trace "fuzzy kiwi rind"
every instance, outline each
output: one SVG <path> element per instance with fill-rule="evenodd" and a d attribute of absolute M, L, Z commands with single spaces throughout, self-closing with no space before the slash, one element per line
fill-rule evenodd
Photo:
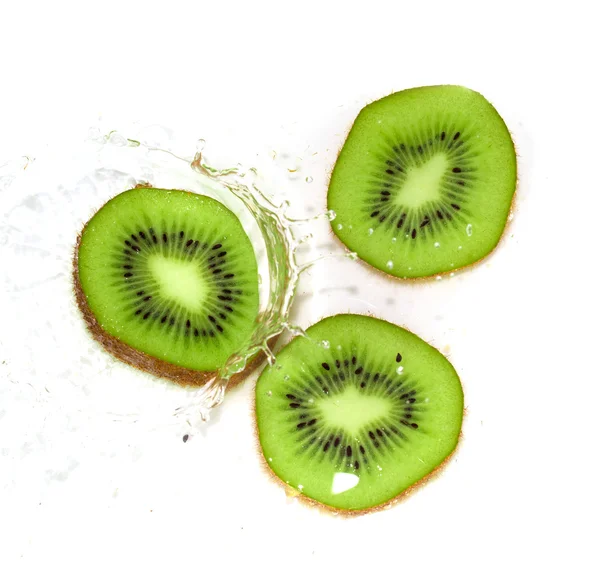
<path fill-rule="evenodd" d="M 459 377 L 449 361 L 436 349 L 406 329 L 369 315 L 340 314 L 325 318 L 307 329 L 308 339 L 296 338 L 279 352 L 277 358 L 278 368 L 264 369 L 256 384 L 254 406 L 255 432 L 264 466 L 274 479 L 283 485 L 289 494 L 310 505 L 318 507 L 324 511 L 348 515 L 359 515 L 386 508 L 406 497 L 439 474 L 456 451 L 459 442 L 464 414 L 464 397 Z M 320 348 L 324 335 L 330 338 L 331 347 L 336 343 L 342 346 L 345 352 L 348 348 L 344 334 L 349 326 L 356 332 L 353 343 L 360 339 L 359 343 L 365 339 L 360 333 L 369 330 L 373 334 L 373 326 L 382 334 L 370 341 L 372 346 L 394 339 L 396 346 L 404 339 L 406 351 L 404 360 L 399 352 L 393 361 L 407 365 L 408 376 L 394 389 L 394 380 L 389 380 L 384 374 L 372 376 L 372 387 L 366 386 L 367 396 L 377 380 L 380 388 L 392 393 L 416 388 L 416 402 L 402 405 L 415 408 L 410 413 L 410 421 L 402 419 L 403 424 L 398 426 L 400 431 L 381 424 L 384 434 L 373 428 L 373 434 L 366 432 L 354 441 L 346 443 L 338 428 L 333 429 L 343 440 L 340 450 L 347 444 L 352 444 L 352 457 L 333 454 L 332 435 L 317 434 L 317 439 L 302 433 L 311 414 L 310 408 L 316 405 L 298 405 L 298 386 L 293 390 L 294 365 L 309 370 L 308 376 L 315 373 L 313 365 L 317 362 L 316 370 L 325 373 L 320 362 L 330 351 Z M 383 474 L 391 473 L 406 460 L 400 460 L 396 466 L 384 463 L 373 446 L 380 442 L 384 456 L 390 452 L 385 440 L 405 432 L 410 443 L 412 436 L 422 433 L 416 440 L 418 453 L 425 458 L 427 465 L 424 472 L 418 473 L 421 467 L 408 479 L 385 482 L 391 487 L 376 499 L 365 504 L 365 500 L 353 498 L 348 501 L 334 502 L 310 490 L 306 480 L 321 469 L 325 479 L 331 476 L 332 466 L 327 464 L 332 460 L 343 462 L 332 469 L 364 476 L 367 487 L 375 484 L 367 476 L 373 473 L 372 467 L 348 465 L 346 460 L 362 459 L 379 458 L 383 467 Z M 298 406 L 289 412 L 304 414 L 304 419 L 294 429 L 285 417 L 275 419 L 272 406 L 274 402 L 278 403 L 276 407 Z M 360 362 L 339 363 L 333 358 L 329 358 L 332 373 L 346 373 L 343 381 L 358 386 L 348 373 L 348 368 L 363 367 Z M 415 372 L 420 370 L 421 374 L 429 369 L 432 375 L 438 375 L 439 386 L 434 388 L 421 385 Z M 324 385 L 330 391 L 335 390 L 329 381 L 321 379 L 317 384 L 311 381 L 310 396 L 318 400 Z M 424 414 L 422 398 L 427 394 L 435 399 L 447 399 L 445 403 L 428 404 L 430 415 Z M 295 472 L 288 464 L 296 462 L 295 454 L 301 459 L 297 462 L 308 461 L 308 465 Z M 415 358 L 420 350 L 423 362 L 415 370 Z M 281 444 L 282 440 L 288 438 L 290 431 L 297 440 Z M 432 440 L 423 448 L 418 448 L 423 442 L 423 434 Z M 442 433 L 432 433 L 436 423 L 443 428 Z M 276 458 L 276 454 L 285 455 L 283 464 Z M 334 332 L 343 331 L 336 340 Z M 294 345 L 304 345 L 302 349 L 294 349 Z M 374 365 L 378 358 L 374 356 L 370 366 Z M 333 393 L 327 392 L 323 398 L 329 398 Z M 319 418 L 318 423 L 326 422 L 325 418 Z M 329 456 L 321 454 L 324 449 Z M 341 494 L 355 493 L 351 490 Z M 299 420 L 291 419 L 293 424 Z M 366 374 L 360 380 L 367 379 Z M 313 432 L 317 425 L 313 423 Z M 375 470 L 376 475 L 383 475 Z M 361 407 L 364 401 L 359 400 Z"/>
<path fill-rule="evenodd" d="M 397 92 L 370 103 L 361 110 L 352 125 L 333 166 L 328 185 L 327 208 L 338 214 L 331 224 L 332 232 L 345 248 L 356 253 L 360 261 L 391 277 L 407 280 L 420 280 L 461 270 L 481 262 L 493 252 L 505 233 L 514 203 L 517 184 L 517 163 L 515 145 L 503 119 L 489 101 L 477 92 L 461 86 L 443 85 L 414 88 Z M 447 160 L 438 174 L 438 195 L 414 207 L 403 202 L 409 187 L 408 172 L 426 170 L 441 156 Z M 411 199 L 420 202 L 413 183 Z"/>
<path fill-rule="evenodd" d="M 77 237 L 73 255 L 72 275 L 75 298 L 87 329 L 94 339 L 109 353 L 121 361 L 140 370 L 184 386 L 201 386 L 216 376 L 217 370 L 197 370 L 163 360 L 138 349 L 123 341 L 103 328 L 91 308 L 81 283 L 79 256 L 82 238 L 83 234 L 93 218 L 93 215 L 84 225 L 82 230 Z M 249 360 L 244 369 L 231 377 L 226 389 L 233 388 L 246 378 L 265 361 L 265 354 L 261 351 Z M 279 337 L 272 337 L 268 342 L 268 347 L 273 349 Z M 135 190 L 151 189 L 150 185 L 136 185 Z M 186 191 L 169 191 L 157 189 L 161 192 L 172 192 L 193 194 Z"/>

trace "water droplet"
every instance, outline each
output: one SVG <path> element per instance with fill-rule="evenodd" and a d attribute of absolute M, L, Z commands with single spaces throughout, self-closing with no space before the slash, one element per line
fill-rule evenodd
<path fill-rule="evenodd" d="M 368 234 L 371 235 L 372 235 L 374 231 L 373 228 L 369 228 L 368 230 Z"/>
<path fill-rule="evenodd" d="M 396 370 L 397 374 L 402 374 L 404 369 L 403 366 L 399 366 Z"/>
<path fill-rule="evenodd" d="M 340 345 L 338 345 L 337 348 L 338 351 L 341 351 L 342 350 L 342 346 Z"/>
<path fill-rule="evenodd" d="M 127 145 L 127 141 L 125 137 L 122 136 L 122 135 L 115 131 L 112 131 L 108 136 L 108 142 L 116 146 L 122 147 Z"/>
<path fill-rule="evenodd" d="M 393 237 L 392 240 L 393 243 L 396 243 L 397 239 L 397 237 Z"/>
<path fill-rule="evenodd" d="M 198 139 L 196 143 L 196 148 L 197 152 L 201 152 L 204 150 L 206 143 L 206 141 L 205 140 L 201 138 L 202 139 Z"/>
<path fill-rule="evenodd" d="M 288 381 L 290 380 L 290 376 L 289 375 L 285 375 L 283 378 L 284 381 Z"/>
<path fill-rule="evenodd" d="M 330 342 L 327 340 L 323 340 L 321 343 L 322 347 L 326 349 L 329 349 L 330 347 Z"/>
<path fill-rule="evenodd" d="M 379 465 L 377 465 L 377 469 L 380 471 L 382 471 L 382 467 Z"/>
<path fill-rule="evenodd" d="M 343 225 L 342 224 L 338 224 L 337 227 L 338 230 L 342 230 L 343 229 Z"/>
<path fill-rule="evenodd" d="M 462 246 L 460 244 L 458 247 L 458 250 L 462 250 Z"/>
<path fill-rule="evenodd" d="M 434 245 L 435 248 L 439 248 L 440 247 L 440 243 L 439 242 L 435 242 Z"/>
<path fill-rule="evenodd" d="M 512 221 L 514 217 L 514 214 L 511 212 L 508 217 L 508 221 Z"/>
<path fill-rule="evenodd" d="M 298 490 L 302 491 L 304 487 L 302 484 L 298 484 L 297 489 L 298 487 Z"/>
<path fill-rule="evenodd" d="M 272 395 L 272 391 L 268 390 L 266 394 L 267 394 L 267 396 L 271 397 Z"/>
<path fill-rule="evenodd" d="M 453 272 L 451 272 L 450 275 L 451 278 L 455 276 L 455 273 Z"/>
<path fill-rule="evenodd" d="M 269 457 L 268 460 L 270 462 L 272 462 L 273 458 L 272 460 L 272 457 Z"/>
<path fill-rule="evenodd" d="M 351 252 L 346 254 L 346 257 L 354 261 L 358 259 L 358 256 L 356 252 Z"/>
<path fill-rule="evenodd" d="M 336 472 L 333 477 L 331 492 L 333 494 L 337 494 L 342 493 L 355 487 L 359 482 L 359 477 L 354 474 L 341 472 Z"/>
<path fill-rule="evenodd" d="M 308 403 L 312 404 L 314 403 L 314 399 L 313 398 L 309 398 L 311 399 L 308 399 Z"/>
<path fill-rule="evenodd" d="M 347 227 L 351 230 L 353 227 L 354 226 L 350 225 Z"/>
<path fill-rule="evenodd" d="M 412 267 L 408 267 L 409 272 L 411 269 L 412 271 Z"/>
<path fill-rule="evenodd" d="M 305 179 L 306 183 L 312 183 L 314 179 L 313 178 L 312 176 L 307 176 Z"/>
<path fill-rule="evenodd" d="M 470 238 L 472 235 L 473 229 L 472 224 L 467 224 L 466 229 L 466 233 Z"/>
<path fill-rule="evenodd" d="M 386 264 L 386 266 L 388 269 L 392 269 L 394 266 L 394 265 L 392 260 L 388 260 Z"/>
<path fill-rule="evenodd" d="M 5 175 L 7 176 L 0 177 L 0 190 L 5 190 L 9 188 L 9 187 L 15 179 L 15 176 L 11 176 Z"/>
<path fill-rule="evenodd" d="M 438 281 L 440 281 L 442 278 L 442 276 L 439 275 L 434 278 Z"/>
<path fill-rule="evenodd" d="M 329 210 L 324 214 L 326 214 L 326 218 L 330 221 L 331 221 L 335 220 L 336 216 L 336 212 L 333 210 Z"/>
<path fill-rule="evenodd" d="M 428 397 L 424 399 L 424 402 L 429 402 L 429 397 Z"/>

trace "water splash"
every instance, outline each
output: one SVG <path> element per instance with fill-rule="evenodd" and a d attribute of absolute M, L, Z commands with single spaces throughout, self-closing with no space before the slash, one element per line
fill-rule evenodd
<path fill-rule="evenodd" d="M 269 342 L 287 330 L 293 337 L 299 336 L 306 337 L 305 330 L 289 322 L 289 314 L 300 275 L 318 262 L 340 255 L 332 254 L 319 257 L 303 264 L 298 263 L 297 254 L 298 247 L 312 239 L 312 233 L 305 233 L 304 228 L 322 218 L 330 222 L 336 219 L 336 212 L 330 210 L 307 219 L 293 219 L 285 214 L 290 205 L 287 200 L 278 205 L 263 192 L 256 183 L 258 172 L 252 168 L 244 170 L 239 166 L 225 169 L 215 169 L 204 158 L 205 141 L 201 140 L 190 166 L 200 176 L 217 183 L 242 202 L 258 226 L 264 245 L 264 255 L 268 262 L 268 278 L 266 291 L 257 324 L 249 343 L 231 356 L 221 368 L 192 398 L 187 405 L 176 410 L 176 415 L 195 409 L 203 421 L 209 420 L 211 410 L 223 401 L 226 388 L 232 376 L 242 371 L 250 361 L 261 351 L 265 354 L 269 365 L 275 364 L 275 356 L 269 346 Z M 354 260 L 357 255 L 353 252 L 341 255 Z"/>
<path fill-rule="evenodd" d="M 6 205 L 0 216 L 0 239 L 3 257 L 14 268 L 30 267 L 31 271 L 9 271 L 6 286 L 12 297 L 14 311 L 32 306 L 28 289 L 51 283 L 34 297 L 45 322 L 59 322 L 64 326 L 51 328 L 51 345 L 55 359 L 28 358 L 38 333 L 23 319 L 8 352 L 16 356 L 11 366 L 23 379 L 34 379 L 39 399 L 71 398 L 83 416 L 108 415 L 116 422 L 138 422 L 148 420 L 152 426 L 162 425 L 160 418 L 177 425 L 187 423 L 185 434 L 193 433 L 223 400 L 230 378 L 261 352 L 272 365 L 276 360 L 270 346 L 281 333 L 305 336 L 305 331 L 289 322 L 290 309 L 299 279 L 303 272 L 322 260 L 343 256 L 354 259 L 355 253 L 331 253 L 317 258 L 314 249 L 300 246 L 313 240 L 316 220 L 332 222 L 336 212 L 328 211 L 306 219 L 293 219 L 287 215 L 288 202 L 277 203 L 260 189 L 256 169 L 239 167 L 220 169 L 213 167 L 204 157 L 205 140 L 190 141 L 171 150 L 177 142 L 153 132 L 151 141 L 142 132 L 138 142 L 114 130 L 105 136 L 98 128 L 89 132 L 85 150 L 79 147 L 72 157 L 61 151 L 58 161 L 41 159 L 30 169 L 32 160 L 25 158 L 0 167 L 0 193 Z M 72 304 L 70 275 L 74 237 L 94 206 L 98 206 L 114 195 L 138 184 L 147 184 L 161 188 L 181 188 L 206 194 L 222 202 L 239 217 L 254 246 L 262 282 L 260 286 L 260 313 L 255 332 L 248 345 L 230 357 L 221 369 L 202 387 L 179 387 L 169 382 L 148 383 L 147 375 L 133 370 L 128 376 L 132 381 L 124 386 L 115 380 L 125 369 L 108 360 L 99 347 L 73 355 L 73 344 L 81 341 L 81 317 Z M 41 229 L 53 238 L 51 253 L 39 247 Z M 25 169 L 27 173 L 17 189 L 10 182 Z M 308 263 L 300 263 L 295 254 L 309 251 Z M 152 396 L 141 405 L 140 391 L 149 390 Z M 39 180 L 54 191 L 39 193 Z M 34 264 L 22 264 L 25 254 L 36 259 Z M 33 338 L 32 345 L 15 341 Z M 47 302 L 54 295 L 57 303 Z M 104 375 L 113 380 L 102 382 Z"/>

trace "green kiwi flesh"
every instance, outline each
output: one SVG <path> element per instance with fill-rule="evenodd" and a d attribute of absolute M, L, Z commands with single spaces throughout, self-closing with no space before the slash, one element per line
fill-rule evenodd
<path fill-rule="evenodd" d="M 503 120 L 491 104 L 479 93 L 461 86 L 428 86 L 394 93 L 368 105 L 360 111 L 339 154 L 331 176 L 328 192 L 328 208 L 337 213 L 331 227 L 338 238 L 364 261 L 387 274 L 402 278 L 427 277 L 468 266 L 488 255 L 498 244 L 506 225 L 516 187 L 516 154 L 511 136 Z"/>
<path fill-rule="evenodd" d="M 256 419 L 259 442 L 266 462 L 277 477 L 305 497 L 326 507 L 344 511 L 365 511 L 388 503 L 437 469 L 457 446 L 463 418 L 463 394 L 460 381 L 454 368 L 444 356 L 420 338 L 399 326 L 368 316 L 345 314 L 326 318 L 306 330 L 307 337 L 296 337 L 277 355 L 277 366 L 264 369 L 256 385 Z"/>
<path fill-rule="evenodd" d="M 223 365 L 230 356 L 248 342 L 256 323 L 259 303 L 257 262 L 251 242 L 236 215 L 219 202 L 211 198 L 186 191 L 149 188 L 136 188 L 119 194 L 104 205 L 86 224 L 79 239 L 74 260 L 75 289 L 79 306 L 89 327 L 100 342 L 115 355 L 125 361 L 159 375 L 177 379 L 187 372 L 213 372 Z"/>

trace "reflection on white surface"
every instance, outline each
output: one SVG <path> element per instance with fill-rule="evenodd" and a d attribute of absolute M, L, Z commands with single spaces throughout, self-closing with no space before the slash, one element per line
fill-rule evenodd
<path fill-rule="evenodd" d="M 353 474 L 347 473 L 343 473 L 339 472 L 334 474 L 332 485 L 332 494 L 339 494 L 349 490 L 357 486 L 359 482 L 359 477 Z"/>

